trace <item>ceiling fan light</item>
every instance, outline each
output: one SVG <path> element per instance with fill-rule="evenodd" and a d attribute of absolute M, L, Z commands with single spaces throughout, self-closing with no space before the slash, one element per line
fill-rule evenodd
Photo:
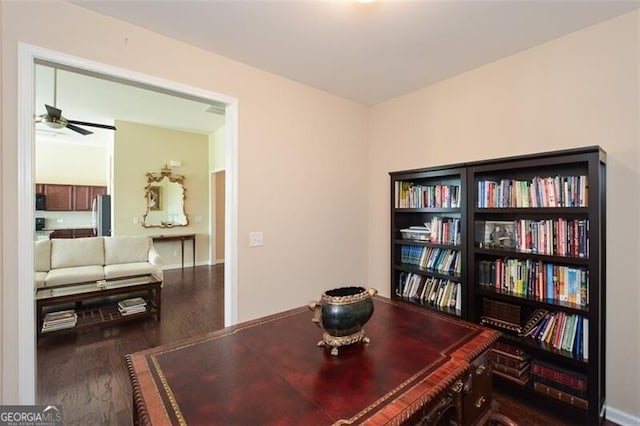
<path fill-rule="evenodd" d="M 49 127 L 55 129 L 61 129 L 65 127 L 65 124 L 61 122 L 46 121 L 45 119 L 44 123 Z"/>

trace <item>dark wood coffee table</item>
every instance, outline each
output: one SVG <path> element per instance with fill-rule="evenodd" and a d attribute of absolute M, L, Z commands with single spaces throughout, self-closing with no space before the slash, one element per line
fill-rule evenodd
<path fill-rule="evenodd" d="M 384 424 L 477 424 L 485 422 L 491 414 L 491 366 L 486 354 L 499 335 L 497 331 L 380 297 L 374 297 L 375 312 L 364 329 L 371 342 L 342 347 L 338 356 L 330 356 L 330 349 L 316 346 L 323 332 L 312 323 L 313 313 L 306 308 L 300 308 L 230 327 L 192 339 L 139 352 L 126 357 L 133 389 L 134 424 L 273 425 Z"/>
<path fill-rule="evenodd" d="M 95 281 L 59 287 L 37 289 L 36 294 L 37 335 L 39 339 L 44 335 L 53 335 L 77 330 L 98 325 L 110 324 L 148 317 L 155 317 L 159 322 L 161 315 L 161 295 L 162 281 L 153 274 L 106 280 L 100 284 Z M 43 323 L 45 312 L 49 307 L 58 306 L 62 309 L 69 304 L 75 304 L 75 312 L 78 316 L 76 326 L 53 331 L 42 332 Z M 125 316 L 120 313 L 117 305 L 117 301 L 140 294 L 148 302 L 146 311 Z"/>

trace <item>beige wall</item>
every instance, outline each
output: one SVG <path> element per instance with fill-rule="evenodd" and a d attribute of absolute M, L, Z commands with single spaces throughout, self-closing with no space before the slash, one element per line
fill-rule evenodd
<path fill-rule="evenodd" d="M 2 119 L 1 123 L 2 201 L 1 231 L 2 241 L 2 266 L 0 286 L 2 317 L 2 404 L 16 403 L 18 396 L 18 337 L 16 326 L 19 316 L 17 309 L 17 212 L 15 204 L 20 173 L 17 167 L 17 45 L 19 41 L 234 97 L 239 100 L 238 172 L 239 176 L 238 249 L 238 278 L 239 320 L 246 320 L 303 304 L 319 296 L 325 289 L 343 284 L 363 283 L 366 275 L 367 234 L 366 229 L 366 139 L 367 111 L 365 107 L 179 42 L 63 2 L 0 2 L 0 38 L 2 45 L 2 106 Z M 249 231 L 264 231 L 264 247 L 248 248 Z"/>
<path fill-rule="evenodd" d="M 114 141 L 114 172 L 113 207 L 115 214 L 113 229 L 115 235 L 149 235 L 191 233 L 196 233 L 196 263 L 208 263 L 209 255 L 209 213 L 208 158 L 209 147 L 208 136 L 204 135 L 144 125 L 117 120 L 115 124 L 117 130 Z M 146 210 L 145 188 L 147 184 L 146 172 L 159 174 L 161 170 L 171 160 L 179 160 L 183 165 L 172 169 L 173 173 L 185 176 L 185 209 L 189 222 L 189 226 L 172 228 L 144 228 L 141 223 Z M 179 266 L 181 262 L 181 247 L 179 242 L 157 242 L 156 246 L 166 266 Z M 193 258 L 191 244 L 185 244 L 185 263 L 191 264 Z"/>
<path fill-rule="evenodd" d="M 96 145 L 82 144 L 57 140 L 60 137 L 52 138 L 42 138 L 36 137 L 36 142 L 34 154 L 35 158 L 35 182 L 43 183 L 73 184 L 103 186 L 108 186 L 108 156 L 104 145 Z"/>
<path fill-rule="evenodd" d="M 389 171 L 582 146 L 601 145 L 607 152 L 607 214 L 607 401 L 610 406 L 639 417 L 640 373 L 640 329 L 639 325 L 640 283 L 636 269 L 640 253 L 638 245 L 640 208 L 640 166 L 638 74 L 638 13 L 634 12 L 537 47 L 374 107 L 370 116 L 369 197 L 369 282 L 389 295 Z"/>

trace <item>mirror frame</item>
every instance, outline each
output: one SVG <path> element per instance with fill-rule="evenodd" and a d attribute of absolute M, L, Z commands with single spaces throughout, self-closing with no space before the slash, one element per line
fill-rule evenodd
<path fill-rule="evenodd" d="M 189 225 L 189 220 L 185 208 L 186 192 L 187 190 L 184 184 L 185 179 L 184 175 L 173 174 L 171 169 L 166 164 L 159 173 L 146 172 L 147 181 L 147 185 L 145 188 L 144 198 L 147 205 L 145 214 L 143 215 L 141 225 L 146 228 L 162 228 L 183 227 Z M 184 224 L 179 224 L 163 225 L 165 224 L 151 225 L 147 224 L 147 217 L 151 210 L 149 203 L 149 199 L 152 187 L 157 186 L 156 184 L 160 183 L 164 178 L 168 179 L 170 183 L 176 183 L 180 185 L 182 189 L 182 214 L 184 215 L 186 223 Z"/>

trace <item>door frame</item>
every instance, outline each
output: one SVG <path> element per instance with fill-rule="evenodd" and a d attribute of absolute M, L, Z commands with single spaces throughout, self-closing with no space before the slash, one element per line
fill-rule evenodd
<path fill-rule="evenodd" d="M 18 396 L 20 404 L 35 404 L 36 356 L 35 304 L 33 288 L 34 270 L 33 225 L 35 214 L 33 203 L 35 190 L 34 173 L 34 157 L 35 135 L 34 123 L 35 101 L 35 61 L 40 60 L 112 77 L 134 84 L 136 83 L 188 96 L 225 104 L 225 167 L 228 175 L 225 184 L 225 268 L 224 272 L 225 292 L 224 314 L 225 326 L 236 324 L 238 320 L 237 266 L 238 240 L 238 102 L 236 98 L 129 70 L 20 42 L 18 46 L 18 99 L 17 103 L 18 121 L 18 184 L 17 188 L 18 244 L 18 281 L 17 285 L 18 331 L 18 375 L 19 385 Z"/>

